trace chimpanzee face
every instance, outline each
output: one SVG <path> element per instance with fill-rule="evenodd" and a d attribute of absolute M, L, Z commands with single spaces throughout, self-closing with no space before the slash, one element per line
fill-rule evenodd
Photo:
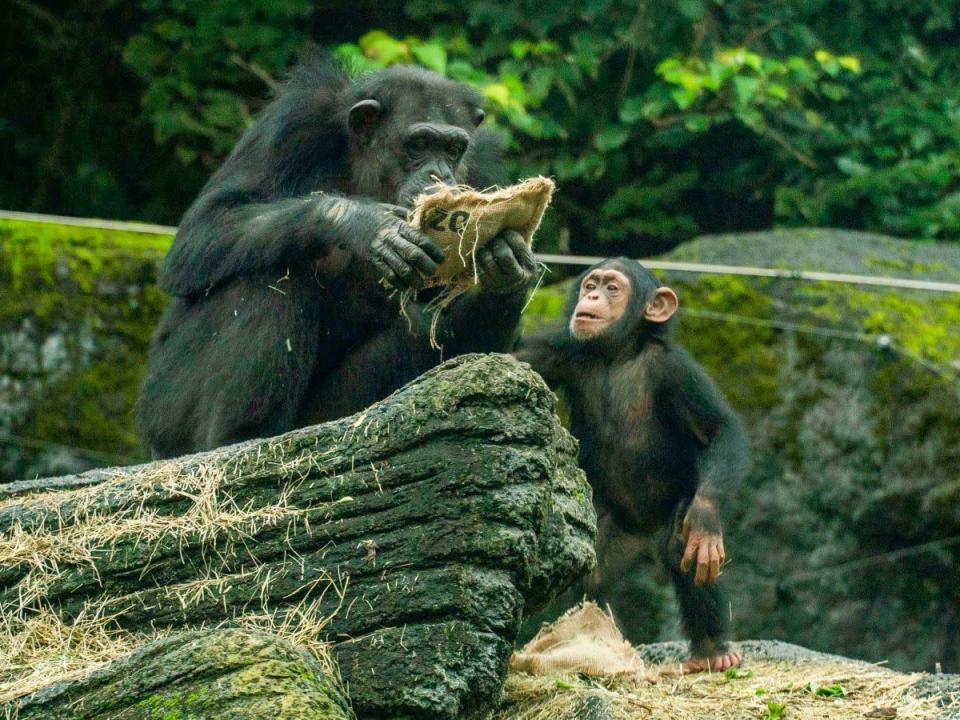
<path fill-rule="evenodd" d="M 393 79 L 387 91 L 377 87 L 368 88 L 370 96 L 355 103 L 350 109 L 348 118 L 351 140 L 351 167 L 354 191 L 386 202 L 410 207 L 417 196 L 436 183 L 459 184 L 466 179 L 466 158 L 475 129 L 484 118 L 480 97 L 462 85 L 435 74 L 412 68 L 392 68 L 387 71 Z"/>
<path fill-rule="evenodd" d="M 569 331 L 578 340 L 605 338 L 610 335 L 635 334 L 646 335 L 652 332 L 659 332 L 678 310 L 678 298 L 671 288 L 659 285 L 657 279 L 638 262 L 625 258 L 617 258 L 603 261 L 585 271 L 576 295 L 576 304 L 570 316 Z"/>
<path fill-rule="evenodd" d="M 621 318 L 629 305 L 633 289 L 629 280 L 624 273 L 609 267 L 601 267 L 589 273 L 581 282 L 578 301 L 570 320 L 570 332 L 575 338 L 582 339 L 592 338 L 602 334 Z"/>

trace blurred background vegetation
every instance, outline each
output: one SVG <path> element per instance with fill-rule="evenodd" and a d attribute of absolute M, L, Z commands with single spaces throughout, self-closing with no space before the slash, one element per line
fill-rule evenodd
<path fill-rule="evenodd" d="M 780 0 L 603 0 L 446 3 L 428 0 L 328 2 L 301 0 L 222 0 L 210 4 L 181 0 L 72 0 L 68 2 L 12 0 L 0 23 L 2 88 L 0 94 L 0 208 L 174 223 L 307 43 L 318 44 L 359 69 L 400 62 L 418 63 L 476 85 L 485 94 L 496 125 L 510 141 L 512 175 L 550 174 L 563 186 L 545 241 L 559 249 L 608 254 L 623 251 L 643 255 L 673 246 L 700 233 L 784 226 L 826 225 L 919 238 L 960 238 L 960 15 L 950 0 Z"/>
<path fill-rule="evenodd" d="M 507 141 L 511 176 L 545 173 L 558 179 L 559 193 L 538 238 L 538 250 L 643 256 L 666 252 L 669 259 L 916 277 L 960 282 L 960 11 L 947 0 L 775 0 L 675 0 L 473 3 L 271 0 L 11 1 L 0 18 L 0 209 L 174 224 L 305 46 L 319 45 L 358 71 L 397 62 L 418 63 L 477 86 L 487 99 L 490 122 Z M 778 280 L 670 274 L 682 298 L 681 339 L 716 378 L 748 425 L 757 467 L 728 518 L 732 612 L 740 637 L 773 637 L 910 669 L 960 670 L 960 307 L 959 296 Z M 131 413 L 150 336 L 165 299 L 155 285 L 157 263 L 171 238 L 162 234 L 0 219 L 0 481 L 143 461 Z M 644 639 L 680 637 L 665 580 L 646 562 L 623 585 L 638 609 L 632 627 Z M 532 326 L 558 316 L 563 287 L 542 288 L 528 309 L 525 322 Z M 809 231 L 814 225 L 870 232 Z"/>

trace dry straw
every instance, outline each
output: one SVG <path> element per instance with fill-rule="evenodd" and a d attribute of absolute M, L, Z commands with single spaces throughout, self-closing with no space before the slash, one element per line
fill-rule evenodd
<path fill-rule="evenodd" d="M 857 661 L 802 659 L 790 662 L 755 661 L 723 673 L 684 674 L 679 665 L 646 666 L 624 640 L 610 617 L 591 602 L 573 609 L 542 631 L 513 657 L 502 706 L 491 720 L 582 720 L 593 717 L 609 720 L 643 720 L 651 717 L 681 720 L 757 718 L 761 720 L 877 719 L 924 720 L 939 717 L 936 698 L 918 698 L 913 688 L 923 674 L 902 674 Z"/>
<path fill-rule="evenodd" d="M 736 672 L 683 675 L 676 666 L 647 667 L 651 678 L 621 674 L 597 679 L 580 674 L 557 674 L 538 676 L 513 671 L 508 678 L 501 707 L 491 720 L 584 720 L 591 705 L 603 707 L 609 720 L 645 720 L 649 718 L 739 720 L 750 718 L 765 720 L 860 720 L 867 718 L 895 718 L 899 720 L 930 720 L 943 716 L 935 698 L 919 698 L 911 689 L 923 674 L 902 674 L 856 662 L 822 662 L 806 659 L 793 662 L 754 661 Z"/>
<path fill-rule="evenodd" d="M 218 572 L 217 544 L 235 542 L 239 545 L 268 528 L 286 524 L 288 537 L 299 525 L 309 532 L 305 511 L 290 503 L 298 481 L 285 484 L 272 504 L 257 506 L 251 501 L 238 503 L 231 493 L 232 480 L 221 465 L 199 464 L 188 469 L 175 463 L 163 463 L 132 479 L 121 475 L 100 485 L 9 499 L 0 506 L 20 505 L 24 516 L 46 518 L 26 525 L 16 521 L 0 535 L 0 568 L 22 573 L 7 601 L 0 603 L 0 705 L 8 714 L 14 700 L 56 682 L 78 680 L 139 647 L 166 635 L 169 631 L 132 632 L 119 627 L 115 614 L 121 599 L 106 595 L 88 604 L 67 622 L 46 599 L 47 588 L 71 568 L 86 567 L 96 571 L 98 559 L 111 556 L 121 541 L 153 549 L 172 540 L 182 549 L 199 548 L 207 569 L 197 579 L 164 587 L 166 602 L 182 608 L 204 604 L 214 597 L 223 600 L 223 621 L 210 627 L 229 625 L 270 632 L 309 649 L 335 678 L 335 670 L 323 634 L 329 619 L 320 610 L 324 594 L 334 593 L 341 603 L 346 589 L 345 581 L 326 577 L 292 593 L 296 600 L 268 607 L 271 567 L 250 559 L 253 569 L 238 573 Z M 243 582 L 260 585 L 259 593 L 242 604 L 227 606 L 228 586 Z M 148 502 L 161 495 L 185 502 L 178 514 L 164 515 L 149 507 Z"/>

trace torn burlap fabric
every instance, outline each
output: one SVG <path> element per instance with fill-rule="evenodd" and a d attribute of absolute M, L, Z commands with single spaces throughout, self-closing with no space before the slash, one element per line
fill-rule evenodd
<path fill-rule="evenodd" d="M 532 246 L 533 237 L 550 202 L 555 185 L 551 178 L 535 177 L 515 185 L 487 192 L 481 192 L 465 187 L 441 186 L 436 192 L 418 197 L 410 218 L 410 223 L 435 239 L 446 254 L 446 259 L 428 285 L 442 285 L 450 287 L 469 287 L 476 283 L 475 252 L 505 230 L 514 230 L 522 235 L 528 246 Z"/>
<path fill-rule="evenodd" d="M 595 676 L 619 675 L 624 673 L 645 674 L 644 663 L 635 650 L 624 638 L 611 617 L 592 602 L 586 602 L 569 610 L 552 624 L 544 626 L 534 638 L 511 658 L 510 665 L 512 670 L 537 675 L 554 673 L 577 672 Z"/>

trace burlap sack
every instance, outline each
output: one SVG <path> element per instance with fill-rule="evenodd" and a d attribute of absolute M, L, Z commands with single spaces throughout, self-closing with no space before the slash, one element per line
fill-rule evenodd
<path fill-rule="evenodd" d="M 535 177 L 518 184 L 490 192 L 481 192 L 468 188 L 443 186 L 435 193 L 418 196 L 410 218 L 411 224 L 435 239 L 446 254 L 446 259 L 428 285 L 439 285 L 469 287 L 477 282 L 474 259 L 476 251 L 508 228 L 514 230 L 523 236 L 528 246 L 532 246 L 533 237 L 540 224 L 544 212 L 551 200 L 555 183 L 547 177 Z"/>
<path fill-rule="evenodd" d="M 634 674 L 645 674 L 644 663 L 633 648 L 623 637 L 610 615 L 604 612 L 594 602 L 586 602 L 568 611 L 552 624 L 544 627 L 524 648 L 513 655 L 510 664 L 512 670 L 537 675 L 567 672 L 578 672 L 593 676 L 603 676 L 627 673 Z"/>

